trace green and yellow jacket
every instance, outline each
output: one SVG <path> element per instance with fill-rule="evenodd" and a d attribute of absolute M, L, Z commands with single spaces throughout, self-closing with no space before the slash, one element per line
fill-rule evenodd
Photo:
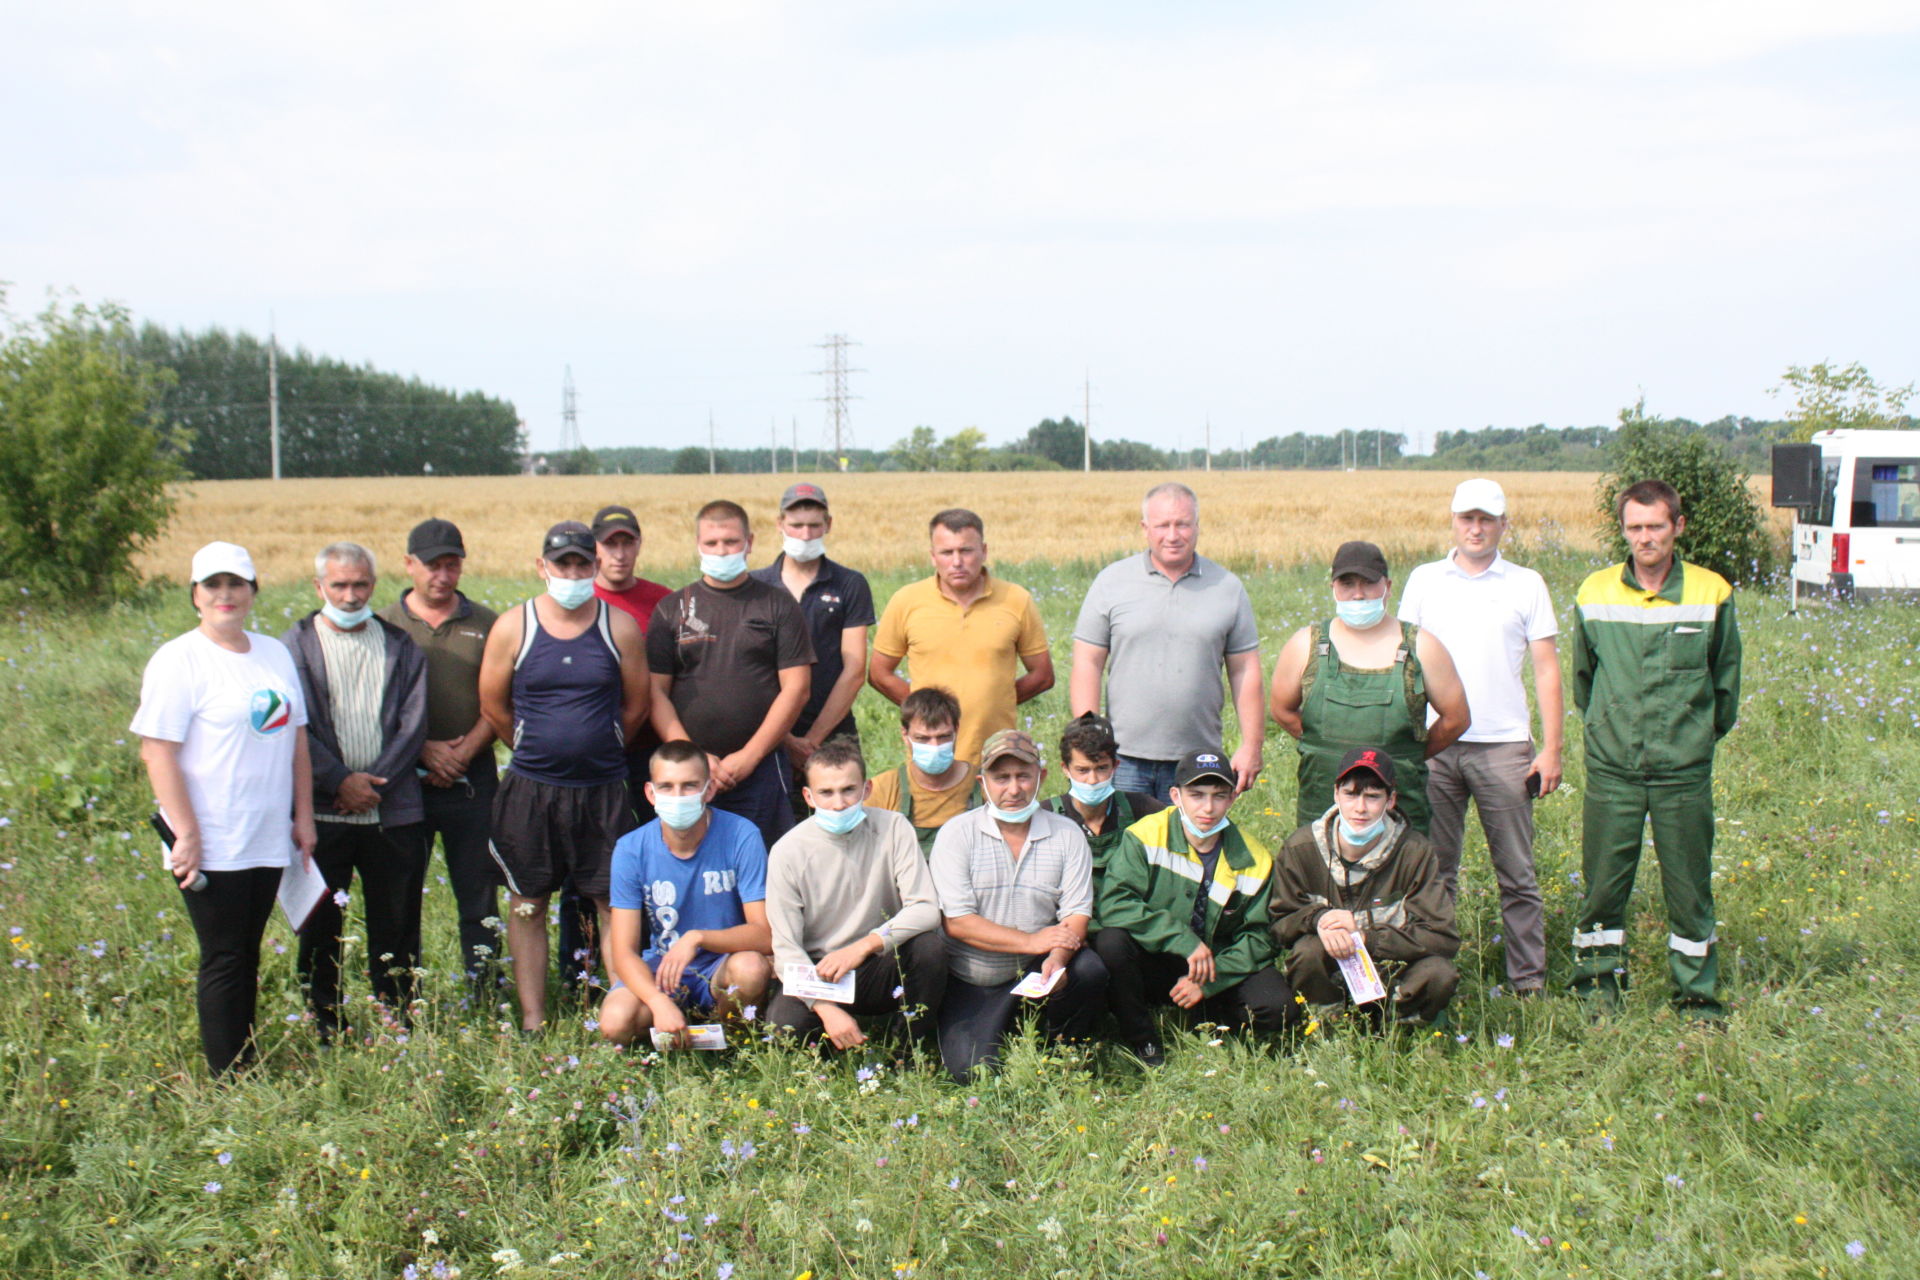
<path fill-rule="evenodd" d="M 1635 777 L 1651 777 L 1710 767 L 1716 742 L 1732 728 L 1737 718 L 1741 668 L 1741 647 L 1732 588 L 1724 578 L 1709 570 L 1677 559 L 1659 592 L 1647 592 L 1634 578 L 1631 561 L 1594 572 L 1580 586 L 1576 600 L 1572 671 L 1574 702 L 1585 719 L 1585 753 L 1590 767 Z"/>
<path fill-rule="evenodd" d="M 1102 927 L 1121 927 L 1148 951 L 1187 957 L 1204 941 L 1214 953 L 1216 976 L 1202 991 L 1211 997 L 1273 963 L 1275 953 L 1269 929 L 1268 891 L 1274 863 L 1268 850 L 1234 823 L 1224 830 L 1207 895 L 1205 939 L 1195 935 L 1191 926 L 1203 868 L 1201 858 L 1192 851 L 1175 807 L 1133 822 L 1112 851 L 1099 887 L 1097 915 Z"/>

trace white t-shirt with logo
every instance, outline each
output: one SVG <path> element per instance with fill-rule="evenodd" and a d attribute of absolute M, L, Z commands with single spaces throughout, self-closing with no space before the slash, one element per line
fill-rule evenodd
<path fill-rule="evenodd" d="M 202 866 L 211 871 L 288 866 L 292 851 L 293 770 L 296 730 L 307 723 L 307 713 L 291 654 L 278 639 L 248 631 L 249 653 L 228 651 L 197 630 L 168 641 L 148 660 L 143 679 L 141 702 L 129 729 L 140 736 L 183 744 L 179 756 L 202 837 Z"/>

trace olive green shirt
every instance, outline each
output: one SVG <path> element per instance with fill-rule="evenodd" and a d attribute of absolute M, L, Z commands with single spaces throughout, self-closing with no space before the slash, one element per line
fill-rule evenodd
<path fill-rule="evenodd" d="M 439 627 L 431 627 L 406 607 L 411 588 L 379 613 L 384 619 L 406 630 L 425 655 L 427 667 L 427 738 L 437 741 L 456 739 L 467 733 L 480 718 L 478 678 L 487 636 L 497 617 L 494 611 L 459 594 L 455 614 Z M 469 765 L 468 781 L 477 784 L 495 777 L 494 752 L 480 751 Z"/>

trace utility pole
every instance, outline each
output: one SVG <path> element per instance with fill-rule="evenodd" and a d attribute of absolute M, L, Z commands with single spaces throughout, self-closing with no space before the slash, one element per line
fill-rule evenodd
<path fill-rule="evenodd" d="M 1083 472 L 1091 473 L 1090 386 L 1090 371 L 1083 370 Z"/>
<path fill-rule="evenodd" d="M 866 370 L 850 368 L 847 363 L 847 347 L 861 345 L 852 341 L 844 334 L 834 333 L 817 346 L 828 352 L 827 367 L 817 372 L 827 378 L 828 393 L 820 398 L 828 404 L 827 416 L 832 435 L 834 465 L 841 470 L 845 470 L 847 450 L 853 446 L 847 405 L 849 400 L 859 398 L 850 394 L 848 388 L 848 374 Z"/>
<path fill-rule="evenodd" d="M 792 437 L 791 437 L 790 460 L 793 474 L 797 475 L 800 469 L 798 463 L 797 415 L 793 415 L 791 423 Z"/>
<path fill-rule="evenodd" d="M 777 419 L 770 415 L 770 474 L 778 474 L 778 466 Z"/>
<path fill-rule="evenodd" d="M 273 318 L 270 313 L 270 334 L 268 358 L 270 449 L 272 480 L 281 480 L 281 457 L 279 415 L 279 395 L 277 373 L 277 335 Z"/>
<path fill-rule="evenodd" d="M 1205 424 L 1205 456 L 1204 471 L 1211 473 L 1211 432 L 1210 415 L 1208 415 Z"/>
<path fill-rule="evenodd" d="M 570 455 L 582 448 L 577 421 L 577 397 L 569 363 L 565 368 L 563 387 L 562 431 L 559 452 L 563 455 Z"/>
<path fill-rule="evenodd" d="M 713 415 L 710 408 L 709 415 L 709 453 L 710 475 L 717 474 L 717 466 L 715 444 L 715 432 Z"/>
<path fill-rule="evenodd" d="M 1384 432 L 1380 429 L 1376 428 L 1376 469 L 1383 469 L 1383 438 Z"/>

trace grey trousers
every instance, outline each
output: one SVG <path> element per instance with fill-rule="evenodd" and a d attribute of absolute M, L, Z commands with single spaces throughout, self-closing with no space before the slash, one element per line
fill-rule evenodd
<path fill-rule="evenodd" d="M 1515 988 L 1544 986 L 1546 957 L 1542 900 L 1533 863 L 1534 820 L 1524 781 L 1535 753 L 1531 742 L 1481 743 L 1459 741 L 1429 760 L 1427 791 L 1431 812 L 1430 838 L 1440 870 L 1456 897 L 1467 801 L 1475 801 L 1500 894 L 1507 977 Z"/>

